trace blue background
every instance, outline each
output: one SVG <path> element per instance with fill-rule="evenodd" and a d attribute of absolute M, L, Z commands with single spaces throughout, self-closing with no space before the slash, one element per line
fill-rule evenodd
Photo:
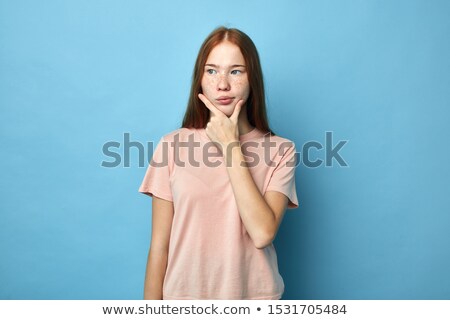
<path fill-rule="evenodd" d="M 450 3 L 446 1 L 223 1 L 40 1 L 0 1 L 0 102 L 1 108 L 0 299 L 141 299 L 151 226 L 151 199 L 137 191 L 147 168 L 139 165 L 139 150 L 132 146 L 129 165 L 124 164 L 126 133 L 131 141 L 156 144 L 161 136 L 179 127 L 185 109 L 195 57 L 204 38 L 218 25 L 240 28 L 252 37 L 260 53 L 265 78 L 271 126 L 275 132 L 296 142 L 298 152 L 308 140 L 325 144 L 325 132 L 333 131 L 333 145 L 348 140 L 339 153 L 349 165 L 311 168 L 299 165 L 296 178 L 300 208 L 287 212 L 276 240 L 280 271 L 286 283 L 285 299 L 450 299 L 450 223 L 449 170 L 450 44 Z M 110 140 L 121 144 L 114 150 L 122 157 L 121 165 L 111 168 L 102 167 L 102 161 L 113 161 L 101 151 Z M 324 158 L 324 149 L 310 153 L 310 159 Z"/>

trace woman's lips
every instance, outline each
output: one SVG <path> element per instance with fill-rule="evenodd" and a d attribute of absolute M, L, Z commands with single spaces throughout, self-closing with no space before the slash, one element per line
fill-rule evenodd
<path fill-rule="evenodd" d="M 229 97 L 222 97 L 215 100 L 217 101 L 217 102 L 222 105 L 228 105 L 232 103 L 234 99 L 235 98 Z"/>

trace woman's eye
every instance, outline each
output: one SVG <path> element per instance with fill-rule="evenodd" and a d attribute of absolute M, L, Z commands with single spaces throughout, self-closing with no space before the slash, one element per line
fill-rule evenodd
<path fill-rule="evenodd" d="M 234 75 L 242 73 L 242 71 L 240 70 L 232 70 L 231 73 L 232 74 Z"/>
<path fill-rule="evenodd" d="M 205 71 L 209 74 L 215 74 L 216 72 L 216 70 L 212 69 L 208 69 Z"/>

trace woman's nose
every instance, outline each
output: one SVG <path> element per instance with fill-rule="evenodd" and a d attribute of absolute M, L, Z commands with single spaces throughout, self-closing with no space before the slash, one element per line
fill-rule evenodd
<path fill-rule="evenodd" d="M 227 75 L 220 75 L 218 83 L 218 90 L 229 90 L 230 88 L 230 84 Z"/>

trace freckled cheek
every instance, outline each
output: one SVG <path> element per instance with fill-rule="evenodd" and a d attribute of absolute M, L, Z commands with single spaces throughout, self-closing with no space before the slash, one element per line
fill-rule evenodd
<path fill-rule="evenodd" d="M 203 93 L 207 95 L 214 92 L 217 85 L 216 81 L 212 78 L 203 78 L 201 82 L 201 85 Z"/>
<path fill-rule="evenodd" d="M 231 89 L 235 94 L 242 98 L 246 100 L 249 95 L 249 84 L 247 79 L 233 79 L 229 81 Z M 218 86 L 219 80 L 217 77 L 204 77 L 201 82 L 202 91 L 208 98 L 212 98 L 215 94 Z"/>
<path fill-rule="evenodd" d="M 249 95 L 249 84 L 247 80 L 245 79 L 237 79 L 233 81 L 232 87 L 233 87 L 235 92 L 242 98 L 247 99 Z"/>

